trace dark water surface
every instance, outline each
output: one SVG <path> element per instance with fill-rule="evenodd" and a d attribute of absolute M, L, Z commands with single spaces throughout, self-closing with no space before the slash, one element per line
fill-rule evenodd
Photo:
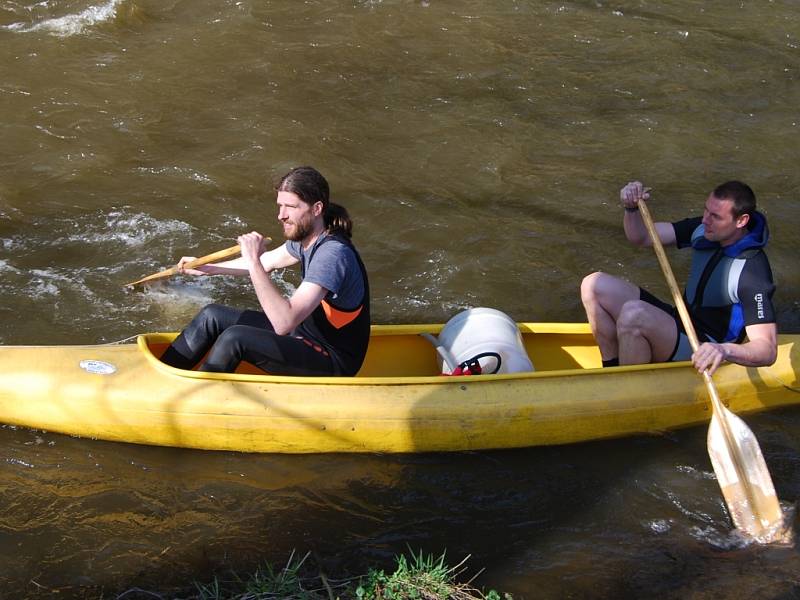
<path fill-rule="evenodd" d="M 779 289 L 776 299 L 781 331 L 800 331 L 800 274 L 796 266 L 800 181 L 800 8 L 795 1 L 711 3 L 697 1 L 627 2 L 253 1 L 0 1 L 0 344 L 99 343 L 144 331 L 177 329 L 209 300 L 253 306 L 248 282 L 227 280 L 175 281 L 144 293 L 123 291 L 120 284 L 173 263 L 183 254 L 203 254 L 231 245 L 237 234 L 253 228 L 279 239 L 270 182 L 301 162 L 319 167 L 356 220 L 356 239 L 370 271 L 376 322 L 440 322 L 469 306 L 493 306 L 523 321 L 582 321 L 577 287 L 584 274 L 603 268 L 667 295 L 652 252 L 630 248 L 622 236 L 617 189 L 634 176 L 656 188 L 652 211 L 664 221 L 695 214 L 711 187 L 735 177 L 752 184 L 772 228 L 769 252 Z M 476 583 L 512 592 L 517 597 L 800 598 L 800 556 L 795 548 L 742 547 L 732 535 L 705 449 L 705 427 L 658 437 L 516 451 L 412 456 L 255 456 L 127 446 L 4 427 L 0 429 L 0 597 L 110 595 L 136 585 L 164 590 L 230 567 L 249 569 L 262 559 L 282 563 L 292 551 L 314 551 L 328 573 L 359 573 L 413 547 L 487 568 Z M 780 497 L 790 508 L 800 496 L 800 411 L 786 410 L 746 419 L 761 443 Z M 688 257 L 672 253 L 679 280 L 684 276 Z M 287 291 L 297 284 L 296 273 L 278 280 Z"/>

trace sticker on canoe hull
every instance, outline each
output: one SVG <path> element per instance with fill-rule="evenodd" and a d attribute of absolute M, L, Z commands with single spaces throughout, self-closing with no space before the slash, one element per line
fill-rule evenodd
<path fill-rule="evenodd" d="M 115 366 L 107 362 L 98 360 L 90 360 L 81 360 L 79 364 L 80 367 L 89 373 L 95 374 L 108 375 L 115 373 L 117 369 Z"/>

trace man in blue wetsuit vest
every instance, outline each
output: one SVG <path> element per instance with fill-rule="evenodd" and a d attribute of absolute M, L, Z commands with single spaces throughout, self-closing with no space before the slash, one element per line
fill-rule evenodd
<path fill-rule="evenodd" d="M 769 239 L 766 218 L 757 211 L 755 195 L 749 186 L 737 181 L 731 181 L 716 187 L 706 200 L 703 216 L 670 223 L 654 223 L 662 244 L 693 248 L 693 259 L 684 297 L 700 342 L 697 352 L 693 354 L 676 309 L 631 283 L 601 272 L 591 274 L 583 280 L 581 288 L 582 300 L 605 366 L 686 360 L 691 359 L 699 372 L 708 369 L 712 374 L 724 360 L 751 367 L 773 364 L 777 354 L 777 330 L 772 299 L 775 287 L 768 259 L 763 249 Z M 625 211 L 623 223 L 627 239 L 640 247 L 653 245 L 638 209 L 638 200 L 650 198 L 642 183 L 634 180 L 621 189 L 620 198 Z"/>
<path fill-rule="evenodd" d="M 359 370 L 366 354 L 370 331 L 369 287 L 366 270 L 351 240 L 352 224 L 346 209 L 329 201 L 329 186 L 324 177 L 312 167 L 297 167 L 286 174 L 276 187 L 278 214 L 287 242 L 266 252 L 262 235 L 254 231 L 238 237 L 242 256 L 234 260 L 185 270 L 182 266 L 193 258 L 184 256 L 178 264 L 184 273 L 195 275 L 227 274 L 249 276 L 262 310 L 241 310 L 214 304 L 205 307 L 167 349 L 160 359 L 168 365 L 185 369 L 193 368 L 208 354 L 199 370 L 214 372 L 233 372 L 243 359 L 271 374 L 316 376 L 335 375 L 353 376 Z M 302 281 L 291 297 L 285 298 L 271 280 L 270 272 L 300 263 Z"/>

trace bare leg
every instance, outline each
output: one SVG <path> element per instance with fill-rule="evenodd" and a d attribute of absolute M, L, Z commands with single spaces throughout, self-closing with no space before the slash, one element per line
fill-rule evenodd
<path fill-rule="evenodd" d="M 624 303 L 616 322 L 619 347 L 619 364 L 624 365 L 667 361 L 674 350 L 678 334 L 678 328 L 673 317 L 659 308 L 647 302 L 639 300 L 635 300 Z"/>
<path fill-rule="evenodd" d="M 639 299 L 640 291 L 638 287 L 628 282 L 601 272 L 596 272 L 585 277 L 581 285 L 581 298 L 584 305 L 589 323 L 600 350 L 602 360 L 609 360 L 620 356 L 617 328 L 617 320 L 622 309 L 626 302 Z"/>

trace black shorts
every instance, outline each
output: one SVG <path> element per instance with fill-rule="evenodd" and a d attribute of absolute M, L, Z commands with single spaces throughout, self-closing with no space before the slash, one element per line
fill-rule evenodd
<path fill-rule="evenodd" d="M 670 315 L 676 323 L 678 335 L 671 355 L 666 362 L 674 362 L 690 360 L 693 353 L 689 340 L 677 309 L 676 307 L 661 300 L 642 288 L 640 288 L 640 300 L 644 301 L 660 309 Z M 715 342 L 717 341 L 693 322 L 699 343 L 707 342 Z"/>

